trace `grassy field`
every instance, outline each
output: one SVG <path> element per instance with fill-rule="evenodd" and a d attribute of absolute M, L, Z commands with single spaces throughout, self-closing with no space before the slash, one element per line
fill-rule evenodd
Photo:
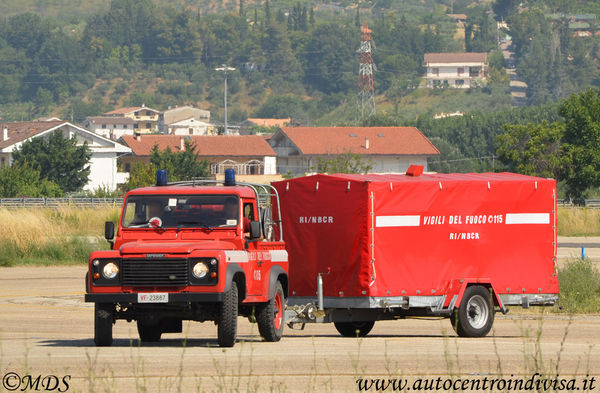
<path fill-rule="evenodd" d="M 0 209 L 0 221 L 2 225 L 0 232 L 0 266 L 29 265 L 83 264 L 87 262 L 89 255 L 94 249 L 107 248 L 107 242 L 100 237 L 104 234 L 104 221 L 118 221 L 119 209 L 111 207 L 88 209 L 71 209 L 66 207 L 61 209 Z"/>

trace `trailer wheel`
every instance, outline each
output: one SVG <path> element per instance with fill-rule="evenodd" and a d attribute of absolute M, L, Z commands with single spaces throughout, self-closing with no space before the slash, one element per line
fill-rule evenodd
<path fill-rule="evenodd" d="M 113 314 L 115 306 L 111 303 L 95 303 L 94 335 L 94 341 L 96 346 L 111 346 L 113 341 L 112 327 L 114 318 Z"/>
<path fill-rule="evenodd" d="M 230 289 L 224 293 L 223 301 L 220 308 L 218 326 L 217 325 L 218 335 L 218 344 L 222 347 L 233 347 L 236 341 L 237 331 L 238 303 L 238 291 L 237 284 L 233 282 Z"/>
<path fill-rule="evenodd" d="M 137 327 L 140 339 L 143 342 L 155 342 L 160 340 L 162 333 L 160 322 L 159 320 L 137 319 Z"/>
<path fill-rule="evenodd" d="M 492 326 L 494 319 L 494 310 L 490 293 L 488 289 L 482 286 L 470 286 L 465 291 L 460 307 L 454 310 L 450 317 L 452 325 L 457 334 L 462 337 L 482 337 L 488 334 Z"/>
<path fill-rule="evenodd" d="M 260 334 L 266 341 L 273 342 L 279 341 L 282 336 L 284 328 L 284 321 L 285 299 L 284 292 L 281 284 L 278 280 L 274 297 L 265 304 L 257 308 L 257 315 L 256 317 Z"/>
<path fill-rule="evenodd" d="M 374 325 L 375 321 L 355 321 L 351 322 L 334 322 L 335 327 L 340 334 L 345 337 L 363 337 L 367 335 L 372 329 Z"/>

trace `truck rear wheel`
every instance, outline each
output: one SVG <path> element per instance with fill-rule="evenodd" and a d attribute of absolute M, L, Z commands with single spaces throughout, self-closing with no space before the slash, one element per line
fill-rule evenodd
<path fill-rule="evenodd" d="M 221 305 L 218 324 L 217 328 L 218 332 L 218 344 L 222 347 L 233 347 L 235 343 L 237 334 L 238 301 L 238 291 L 237 284 L 233 282 L 230 289 L 224 293 L 223 301 Z"/>
<path fill-rule="evenodd" d="M 114 317 L 113 315 L 115 306 L 111 303 L 95 303 L 94 335 L 94 341 L 96 346 L 111 346 L 113 341 L 112 328 Z"/>
<path fill-rule="evenodd" d="M 140 339 L 143 342 L 155 342 L 160 340 L 162 332 L 160 321 L 156 320 L 157 321 L 151 320 L 141 319 L 137 321 L 137 327 Z"/>
<path fill-rule="evenodd" d="M 260 334 L 266 341 L 273 342 L 279 341 L 282 336 L 284 328 L 284 320 L 285 298 L 283 289 L 281 284 L 278 280 L 274 297 L 265 304 L 257 308 L 257 313 L 256 317 Z"/>
<path fill-rule="evenodd" d="M 455 309 L 450 318 L 453 327 L 457 334 L 462 337 L 482 337 L 488 334 L 492 326 L 494 319 L 494 310 L 490 291 L 485 287 L 477 285 L 475 286 L 469 286 L 465 291 L 459 308 Z"/>
<path fill-rule="evenodd" d="M 375 321 L 355 321 L 351 322 L 334 322 L 335 327 L 340 334 L 345 337 L 363 337 L 367 335 L 372 329 L 374 325 Z"/>

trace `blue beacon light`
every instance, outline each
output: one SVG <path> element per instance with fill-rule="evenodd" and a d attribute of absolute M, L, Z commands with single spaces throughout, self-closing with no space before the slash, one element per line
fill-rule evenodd
<path fill-rule="evenodd" d="M 224 185 L 227 186 L 235 186 L 236 184 L 235 173 L 234 169 L 226 169 L 225 172 L 225 180 Z"/>
<path fill-rule="evenodd" d="M 166 186 L 167 184 L 167 170 L 165 169 L 161 169 L 157 171 L 156 178 L 156 185 L 159 186 Z"/>

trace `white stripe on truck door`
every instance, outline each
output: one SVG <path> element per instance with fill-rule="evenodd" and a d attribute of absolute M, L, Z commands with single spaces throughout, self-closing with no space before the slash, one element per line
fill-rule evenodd
<path fill-rule="evenodd" d="M 505 219 L 506 224 L 550 224 L 550 217 L 549 213 L 512 213 L 514 214 L 507 213 L 506 216 L 506 221 Z"/>
<path fill-rule="evenodd" d="M 376 216 L 376 227 L 407 227 L 420 226 L 420 215 L 399 215 L 395 216 Z"/>

